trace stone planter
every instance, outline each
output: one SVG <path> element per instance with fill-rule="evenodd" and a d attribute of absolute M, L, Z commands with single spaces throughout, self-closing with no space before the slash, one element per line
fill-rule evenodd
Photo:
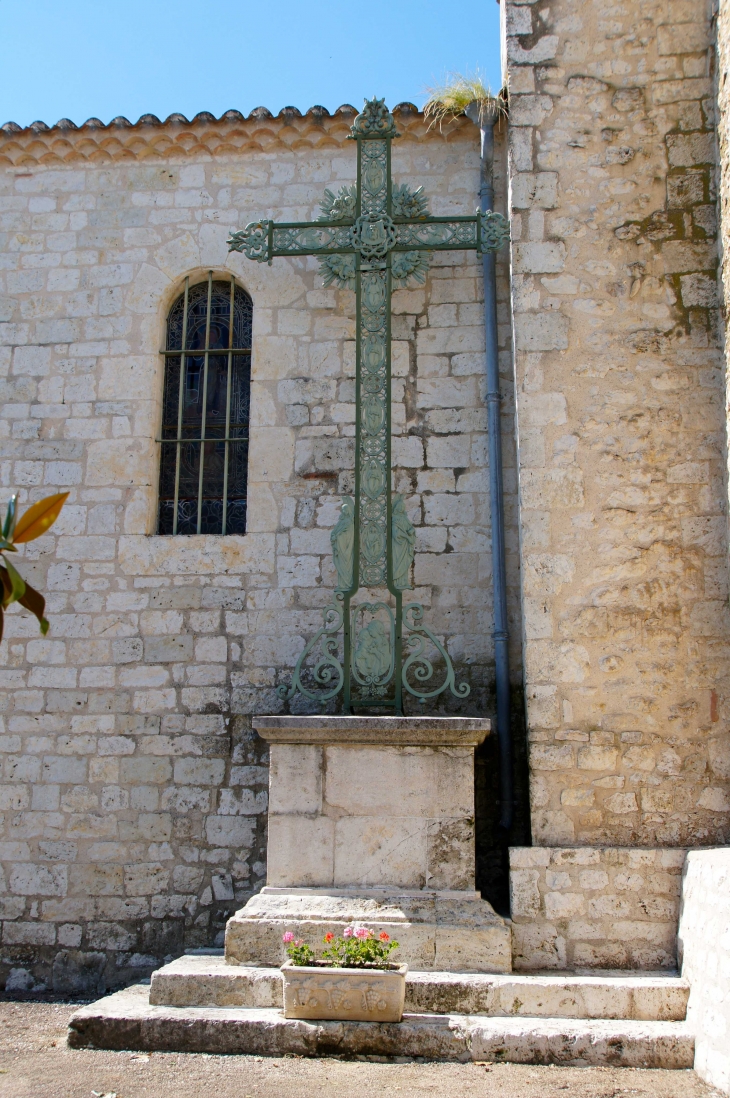
<path fill-rule="evenodd" d="M 400 1022 L 403 1014 L 407 965 L 394 965 L 388 969 L 341 968 L 324 966 L 296 966 L 289 961 L 282 964 L 284 1012 L 285 1018 L 354 1021 Z"/>

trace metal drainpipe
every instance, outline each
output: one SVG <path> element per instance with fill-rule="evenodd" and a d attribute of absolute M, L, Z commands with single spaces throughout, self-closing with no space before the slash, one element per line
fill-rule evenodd
<path fill-rule="evenodd" d="M 494 253 L 484 253 L 483 260 L 488 430 L 488 447 L 493 581 L 495 672 L 496 686 L 497 730 L 499 750 L 501 810 L 499 826 L 507 831 L 511 828 L 513 813 L 513 790 L 507 607 L 506 588 L 505 541 L 500 408 L 501 399 L 499 375 L 495 263 Z M 494 148 L 494 126 L 499 116 L 500 106 L 495 100 L 470 102 L 464 114 L 481 129 L 481 170 L 480 203 L 482 211 L 492 211 L 494 203 L 493 170 Z"/>

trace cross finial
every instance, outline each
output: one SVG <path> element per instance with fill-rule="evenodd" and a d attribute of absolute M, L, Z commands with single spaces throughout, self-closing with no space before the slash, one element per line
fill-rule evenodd
<path fill-rule="evenodd" d="M 354 139 L 361 138 L 394 138 L 399 136 L 395 126 L 395 122 L 383 99 L 374 98 L 365 102 L 364 108 L 355 119 L 349 136 Z"/>

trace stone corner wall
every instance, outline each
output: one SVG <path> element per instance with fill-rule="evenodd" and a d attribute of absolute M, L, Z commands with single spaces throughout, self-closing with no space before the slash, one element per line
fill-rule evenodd
<path fill-rule="evenodd" d="M 506 0 L 514 338 L 519 448 L 525 677 L 530 747 L 533 840 L 544 845 L 688 846 L 727 841 L 730 831 L 730 701 L 725 369 L 716 291 L 717 246 L 712 22 L 708 5 L 694 0 L 649 0 L 608 10 L 600 0 Z"/>
<path fill-rule="evenodd" d="M 513 966 L 515 970 L 594 968 L 629 969 L 675 969 L 677 962 L 676 940 L 684 849 L 602 848 L 558 848 L 534 847 L 510 849 L 511 912 L 513 937 Z"/>

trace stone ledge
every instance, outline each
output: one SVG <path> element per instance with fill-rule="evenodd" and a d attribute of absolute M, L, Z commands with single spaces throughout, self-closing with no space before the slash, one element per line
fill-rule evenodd
<path fill-rule="evenodd" d="M 453 1061 L 491 1060 L 532 1064 L 601 1065 L 679 1069 L 692 1068 L 694 1059 L 694 1038 L 684 1023 L 563 1019 L 466 1017 L 458 1014 L 437 1015 L 405 1014 L 402 1023 L 333 1022 L 286 1020 L 280 1011 L 272 1009 L 181 1008 L 150 1006 L 148 987 L 137 985 L 82 1008 L 71 1018 L 68 1039 L 69 1047 L 269 1055 L 398 1057 Z"/>
<path fill-rule="evenodd" d="M 544 976 L 500 975 L 409 971 L 406 977 L 406 1012 L 480 1014 L 495 1017 L 536 1017 L 684 1021 L 690 986 L 682 978 L 665 976 L 628 976 L 624 973 L 607 976 L 580 976 L 565 974 Z M 152 973 L 150 1003 L 157 1006 L 202 1007 L 282 1008 L 282 978 L 280 969 L 227 964 L 222 954 L 197 955 L 184 955 Z"/>
<path fill-rule="evenodd" d="M 262 738 L 272 743 L 325 744 L 368 744 L 384 746 L 445 747 L 476 747 L 484 741 L 491 729 L 491 723 L 487 718 L 348 716 L 257 716 L 252 720 L 253 727 Z"/>

